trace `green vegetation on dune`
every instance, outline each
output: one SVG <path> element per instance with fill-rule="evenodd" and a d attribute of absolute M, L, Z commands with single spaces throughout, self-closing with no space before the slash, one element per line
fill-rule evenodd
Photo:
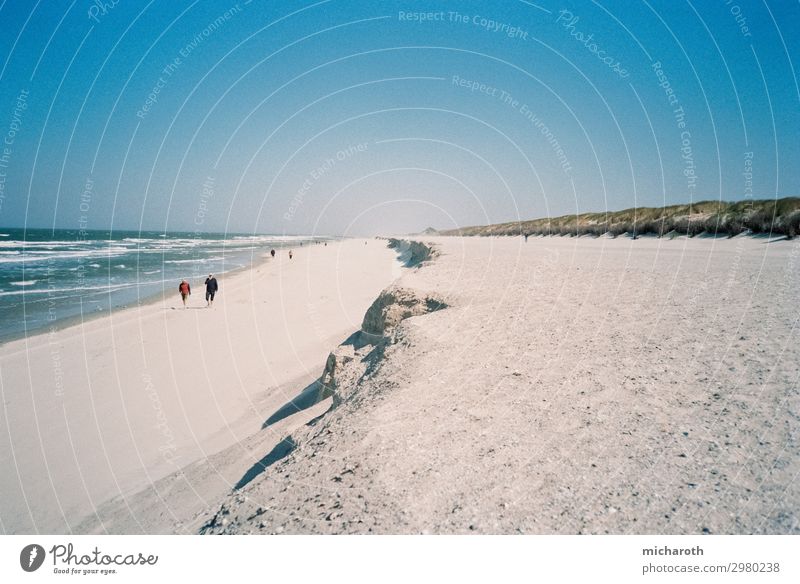
<path fill-rule="evenodd" d="M 708 201 L 655 208 L 640 207 L 611 212 L 589 213 L 481 226 L 469 227 L 439 232 L 443 235 L 486 236 L 547 235 L 599 235 L 609 234 L 614 237 L 625 234 L 633 236 L 682 234 L 692 236 L 704 233 L 708 234 L 734 236 L 742 233 L 784 235 L 789 238 L 800 236 L 800 197 L 788 197 L 774 200 L 749 200 L 734 202 Z"/>

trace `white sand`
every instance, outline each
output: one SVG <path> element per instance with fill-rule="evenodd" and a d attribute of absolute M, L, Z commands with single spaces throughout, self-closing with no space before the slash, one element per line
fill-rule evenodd
<path fill-rule="evenodd" d="M 393 253 L 374 241 L 299 251 L 291 266 L 286 259 L 221 283 L 223 293 L 215 310 L 178 311 L 157 305 L 129 311 L 56 336 L 64 371 L 63 396 L 57 396 L 48 337 L 0 347 L 0 373 L 6 417 L 0 421 L 0 454 L 4 467 L 0 516 L 4 531 L 152 532 L 217 533 L 799 533 L 800 321 L 800 243 L 742 239 L 640 239 L 500 238 L 434 239 L 441 255 L 417 270 L 405 270 L 395 283 L 409 292 L 393 296 L 409 304 L 415 295 L 445 299 L 448 308 L 402 320 L 382 352 L 367 335 L 341 347 L 335 376 L 343 403 L 325 414 L 331 399 L 296 414 L 281 408 L 321 374 L 328 352 L 360 326 L 366 308 L 399 271 Z M 150 397 L 155 390 L 174 440 L 167 442 Z M 411 305 L 389 307 L 392 318 L 419 311 Z M 178 461 L 165 461 L 160 448 L 174 443 Z M 290 453 L 280 442 L 289 435 L 297 445 Z M 279 420 L 261 430 L 268 417 Z"/>
<path fill-rule="evenodd" d="M 403 276 L 398 284 L 415 291 L 443 295 L 450 308 L 404 320 L 378 364 L 349 391 L 351 396 L 312 427 L 295 430 L 296 450 L 271 465 L 206 518 L 213 533 L 795 533 L 800 533 L 800 391 L 800 312 L 800 244 L 742 237 L 731 240 L 692 239 L 660 240 L 540 238 L 436 240 L 442 253 L 434 262 Z"/>
<path fill-rule="evenodd" d="M 294 248 L 295 256 L 290 262 L 285 251 L 255 269 L 219 279 L 221 288 L 213 310 L 205 309 L 203 282 L 192 282 L 191 310 L 182 310 L 177 292 L 163 301 L 123 311 L 64 330 L 0 346 L 0 386 L 4 412 L 0 420 L 0 530 L 6 533 L 63 533 L 75 530 L 152 531 L 128 506 L 127 497 L 195 460 L 205 461 L 208 456 L 235 444 L 241 449 L 271 414 L 319 374 L 330 349 L 359 327 L 363 314 L 378 293 L 400 273 L 396 254 L 374 239 Z M 93 513 L 98 506 L 115 496 L 128 516 L 109 526 Z M 208 505 L 202 491 L 188 485 L 186 501 L 194 513 Z M 219 475 L 212 467 L 207 473 L 218 481 L 210 491 L 230 489 L 223 461 Z M 283 437 L 270 429 L 258 436 L 256 447 L 271 448 L 264 443 Z M 163 507 L 154 514 L 172 519 L 170 510 Z M 78 527 L 89 516 L 89 524 Z"/>

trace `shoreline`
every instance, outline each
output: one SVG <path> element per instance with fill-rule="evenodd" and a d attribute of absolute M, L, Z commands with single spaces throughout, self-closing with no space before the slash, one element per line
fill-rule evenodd
<path fill-rule="evenodd" d="M 11 343 L 26 339 L 31 339 L 44 335 L 52 335 L 72 327 L 85 325 L 97 319 L 112 316 L 117 313 L 144 307 L 162 301 L 167 302 L 168 300 L 164 290 L 138 297 L 134 303 L 113 307 L 108 310 L 96 311 L 71 316 L 58 320 L 57 324 L 40 327 L 30 331 L 20 331 L 16 333 L 11 333 L 6 337 L 0 338 L 0 348 Z M 268 249 L 262 253 L 248 265 L 234 267 L 228 270 L 217 274 L 223 276 L 227 279 L 233 277 L 242 272 L 257 268 L 271 259 Z M 290 244 L 277 243 L 273 246 L 276 250 L 294 247 Z M 341 239 L 327 240 L 333 242 L 341 241 Z M 197 276 L 199 281 L 206 276 Z M 309 238 L 308 242 L 313 244 L 313 240 Z"/>
<path fill-rule="evenodd" d="M 126 312 L 149 307 L 160 302 L 169 303 L 169 298 L 161 291 L 140 298 L 135 304 L 125 305 L 113 308 L 107 311 L 98 311 L 67 317 L 58 321 L 58 324 L 40 328 L 30 332 L 25 332 L 0 340 L 0 349 L 10 344 L 25 340 L 35 341 L 39 337 L 55 335 L 73 328 L 77 328 L 88 325 L 95 321 L 105 318 L 122 317 Z M 234 268 L 226 272 L 221 272 L 219 276 L 233 277 L 242 272 L 257 268 L 272 258 L 262 256 L 258 262 L 248 266 Z"/>
<path fill-rule="evenodd" d="M 0 480 L 3 492 L 7 494 L 1 508 L 5 529 L 14 533 L 69 532 L 106 501 L 138 491 L 188 463 L 201 460 L 246 438 L 276 409 L 294 397 L 295 383 L 317 377 L 331 347 L 350 335 L 374 297 L 396 277 L 400 269 L 395 252 L 372 241 L 346 240 L 296 248 L 293 261 L 281 254 L 225 278 L 213 309 L 206 309 L 204 301 L 184 311 L 178 298 L 152 301 L 49 334 L 31 336 L 0 346 L 0 383 L 8 416 L 0 421 L 0 456 L 16 463 Z M 37 507 L 27 507 L 26 498 L 37 499 Z"/>

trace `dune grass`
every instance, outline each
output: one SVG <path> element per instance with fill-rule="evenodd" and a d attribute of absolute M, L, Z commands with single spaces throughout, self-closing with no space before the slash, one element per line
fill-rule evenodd
<path fill-rule="evenodd" d="M 800 235 L 800 197 L 787 197 L 773 200 L 748 200 L 735 202 L 709 201 L 656 208 L 640 207 L 616 211 L 589 213 L 481 226 L 469 227 L 439 232 L 443 235 L 483 236 L 552 235 L 590 235 L 599 236 L 608 234 L 614 237 L 621 235 L 636 237 L 643 235 L 665 236 L 678 234 L 692 236 L 701 234 L 720 235 L 732 237 L 741 233 L 779 235 L 791 238 Z"/>

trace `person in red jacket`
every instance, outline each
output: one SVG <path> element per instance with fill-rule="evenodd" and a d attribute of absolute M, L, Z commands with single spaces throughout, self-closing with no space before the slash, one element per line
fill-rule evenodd
<path fill-rule="evenodd" d="M 182 301 L 185 309 L 187 307 L 187 298 L 191 293 L 191 289 L 189 283 L 184 279 L 180 284 L 178 289 L 181 295 Z"/>

